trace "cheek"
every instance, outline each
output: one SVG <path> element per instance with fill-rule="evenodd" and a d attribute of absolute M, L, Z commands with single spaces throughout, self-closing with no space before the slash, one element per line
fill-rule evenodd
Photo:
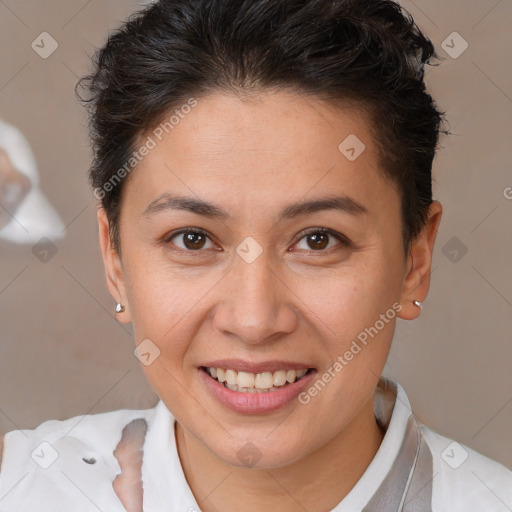
<path fill-rule="evenodd" d="M 326 415 L 331 407 L 335 407 L 340 395 L 348 403 L 356 404 L 365 397 L 365 393 L 375 384 L 376 376 L 380 375 L 387 359 L 395 328 L 396 312 L 393 306 L 399 299 L 397 280 L 391 262 L 375 251 L 373 255 L 368 253 L 359 260 L 359 264 L 334 272 L 327 278 L 317 281 L 318 287 L 309 286 L 297 292 L 304 300 L 307 306 L 303 311 L 311 311 L 309 321 L 315 326 L 317 339 L 323 353 L 324 365 L 323 372 L 330 372 L 336 375 L 323 400 Z"/>
<path fill-rule="evenodd" d="M 130 304 L 135 342 L 137 346 L 144 340 L 151 340 L 158 355 L 150 364 L 141 364 L 142 369 L 148 381 L 157 394 L 169 403 L 185 408 L 187 395 L 184 391 L 186 384 L 184 369 L 188 352 L 192 341 L 196 335 L 195 331 L 197 320 L 198 302 L 204 294 L 204 284 L 195 279 L 188 279 L 154 262 L 150 265 L 134 265 L 127 288 Z"/>
<path fill-rule="evenodd" d="M 155 343 L 161 352 L 169 356 L 166 360 L 166 366 L 171 365 L 175 367 L 182 364 L 183 358 L 196 333 L 204 305 L 209 301 L 208 292 L 213 290 L 216 284 L 222 276 L 218 270 L 187 269 L 173 265 L 163 257 L 150 259 L 148 253 L 141 251 L 128 258 L 125 265 L 127 292 L 131 313 L 135 340 L 138 345 L 143 339 L 149 339 Z"/>
<path fill-rule="evenodd" d="M 380 315 L 386 312 L 399 297 L 400 284 L 398 274 L 394 269 L 396 264 L 379 255 L 375 253 L 360 254 L 357 263 L 328 272 L 319 272 L 312 278 L 301 277 L 292 285 L 294 292 L 304 302 L 303 312 L 311 318 L 311 322 L 318 326 L 323 326 L 322 330 L 328 338 L 341 339 L 347 339 L 356 336 L 360 330 L 374 323 Z"/>

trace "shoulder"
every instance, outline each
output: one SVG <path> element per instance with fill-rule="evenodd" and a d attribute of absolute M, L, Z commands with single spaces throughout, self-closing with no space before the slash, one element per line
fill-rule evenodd
<path fill-rule="evenodd" d="M 432 503 L 434 512 L 448 510 L 452 512 L 465 512 L 469 510 L 484 510 L 488 512 L 504 512 L 512 510 L 512 471 L 500 463 L 495 461 L 463 444 L 441 435 L 421 423 L 420 428 L 432 454 L 433 462 L 433 479 L 432 483 L 433 493 Z"/>
<path fill-rule="evenodd" d="M 2 503 L 2 512 L 38 510 L 42 512 L 52 510 L 51 499 L 57 498 L 64 510 L 85 511 L 101 509 L 107 509 L 112 512 L 125 510 L 114 491 L 111 483 L 122 472 L 114 452 L 123 435 L 123 429 L 134 420 L 142 419 L 150 426 L 155 414 L 156 408 L 133 410 L 126 409 L 109 412 L 76 416 L 63 420 L 47 420 L 34 429 L 14 430 L 5 434 L 3 438 L 3 451 L 0 469 L 0 499 Z M 41 496 L 48 497 L 48 504 L 41 503 Z"/>

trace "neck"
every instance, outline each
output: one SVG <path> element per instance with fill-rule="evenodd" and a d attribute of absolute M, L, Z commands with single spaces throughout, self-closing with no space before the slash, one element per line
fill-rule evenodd
<path fill-rule="evenodd" d="M 243 509 L 247 512 L 259 512 L 265 507 L 284 512 L 300 510 L 330 511 L 343 500 L 361 477 L 374 457 L 382 441 L 384 435 L 375 420 L 373 396 L 349 425 L 321 448 L 301 459 L 285 467 L 265 469 L 237 468 L 227 464 L 211 453 L 203 444 L 182 428 L 180 424 L 176 423 L 176 437 L 178 452 L 186 478 L 195 497 L 203 512 L 234 512 L 240 510 L 240 500 L 243 495 Z"/>

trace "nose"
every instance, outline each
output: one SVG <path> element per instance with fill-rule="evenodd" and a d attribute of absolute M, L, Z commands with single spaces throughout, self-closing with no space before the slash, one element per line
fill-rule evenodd
<path fill-rule="evenodd" d="M 269 261 L 264 250 L 257 259 L 249 263 L 237 255 L 231 270 L 223 281 L 224 293 L 224 300 L 217 305 L 213 318 L 214 327 L 224 335 L 235 337 L 247 344 L 265 344 L 277 339 L 281 336 L 292 332 L 296 329 L 298 321 L 297 312 L 293 305 L 293 301 L 297 299 L 281 274 L 269 265 Z"/>

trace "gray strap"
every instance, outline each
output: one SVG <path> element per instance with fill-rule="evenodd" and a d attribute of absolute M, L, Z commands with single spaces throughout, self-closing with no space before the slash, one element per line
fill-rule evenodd
<path fill-rule="evenodd" d="M 403 512 L 431 512 L 433 471 L 433 457 L 421 430 L 417 426 L 420 436 L 420 442 L 419 453 L 410 483 L 404 501 Z"/>
<path fill-rule="evenodd" d="M 389 472 L 362 512 L 432 512 L 431 504 L 432 494 L 432 454 L 412 413 L 408 420 L 405 434 L 397 456 Z"/>

